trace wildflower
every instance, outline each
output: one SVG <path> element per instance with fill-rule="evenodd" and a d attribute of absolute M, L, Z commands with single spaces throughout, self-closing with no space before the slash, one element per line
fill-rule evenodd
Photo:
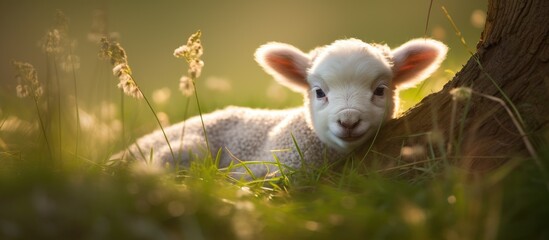
<path fill-rule="evenodd" d="M 191 78 L 187 76 L 183 76 L 180 78 L 180 82 L 179 87 L 184 96 L 188 96 L 187 97 L 192 95 L 194 90 L 193 83 Z"/>
<path fill-rule="evenodd" d="M 16 61 L 11 62 L 15 68 L 17 73 L 15 78 L 17 79 L 18 85 L 16 86 L 17 96 L 21 98 L 27 97 L 31 92 L 34 98 L 40 98 L 43 94 L 43 90 L 41 85 L 38 79 L 37 73 L 33 65 L 27 63 Z"/>
<path fill-rule="evenodd" d="M 470 99 L 472 94 L 472 89 L 467 87 L 459 87 L 451 90 L 450 91 L 451 96 L 452 94 L 452 99 L 455 101 L 462 101 Z"/>

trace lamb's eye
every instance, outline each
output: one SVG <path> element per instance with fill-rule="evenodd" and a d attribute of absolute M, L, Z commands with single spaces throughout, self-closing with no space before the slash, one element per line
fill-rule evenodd
<path fill-rule="evenodd" d="M 380 86 L 375 89 L 373 94 L 376 96 L 384 96 L 386 88 L 388 88 L 384 85 L 382 85 Z"/>
<path fill-rule="evenodd" d="M 327 97 L 326 96 L 323 90 L 319 88 L 315 90 L 316 96 L 316 97 L 320 99 L 321 98 Z"/>

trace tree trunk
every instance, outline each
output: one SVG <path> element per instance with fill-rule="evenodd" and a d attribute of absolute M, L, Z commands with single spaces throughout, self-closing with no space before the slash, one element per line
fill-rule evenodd
<path fill-rule="evenodd" d="M 482 169 L 491 168 L 518 154 L 528 154 L 525 142 L 512 118 L 521 121 L 527 136 L 535 145 L 540 136 L 548 133 L 549 123 L 549 78 L 547 74 L 549 70 L 549 0 L 489 0 L 486 24 L 475 53 L 463 68 L 440 92 L 429 95 L 401 117 L 387 122 L 383 127 L 368 155 L 368 159 L 376 159 L 382 162 L 395 164 L 397 160 L 419 161 L 427 159 L 458 159 L 472 169 Z M 469 100 L 459 101 L 453 100 L 450 91 L 458 87 L 470 87 L 474 93 Z M 480 94 L 492 96 L 503 100 L 509 108 L 515 107 L 520 115 L 509 114 L 501 104 Z"/>

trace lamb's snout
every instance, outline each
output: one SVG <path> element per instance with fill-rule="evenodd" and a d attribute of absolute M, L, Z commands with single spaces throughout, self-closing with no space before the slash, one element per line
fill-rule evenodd
<path fill-rule="evenodd" d="M 352 109 L 346 109 L 341 111 L 336 114 L 335 124 L 331 124 L 330 129 L 334 135 L 341 139 L 345 141 L 353 141 L 358 139 L 363 136 L 367 129 L 367 125 L 361 118 L 361 114 L 358 110 Z"/>
<path fill-rule="evenodd" d="M 341 127 L 343 128 L 351 131 L 352 130 L 360 123 L 360 119 L 356 120 L 352 120 L 346 119 L 342 120 L 340 118 L 337 122 L 340 126 Z"/>

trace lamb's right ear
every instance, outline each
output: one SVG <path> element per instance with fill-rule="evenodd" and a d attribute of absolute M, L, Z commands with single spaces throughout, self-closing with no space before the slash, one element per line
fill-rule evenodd
<path fill-rule="evenodd" d="M 300 92 L 306 91 L 309 89 L 309 85 L 307 81 L 307 69 L 309 68 L 311 60 L 309 56 L 293 46 L 286 44 L 273 42 L 260 46 L 255 53 L 255 59 L 264 69 L 268 73 L 273 76 L 281 84 L 286 86 L 295 91 Z"/>

